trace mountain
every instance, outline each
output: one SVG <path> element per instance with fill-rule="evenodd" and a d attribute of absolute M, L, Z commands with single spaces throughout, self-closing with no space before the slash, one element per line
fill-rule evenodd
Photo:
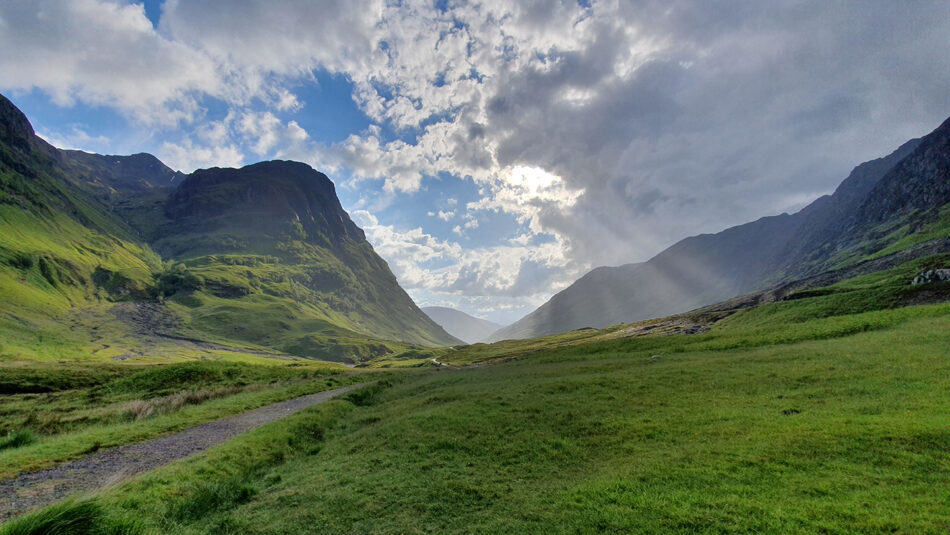
<path fill-rule="evenodd" d="M 33 313 L 43 316 L 68 309 L 74 303 L 105 294 L 113 296 L 144 296 L 151 281 L 151 274 L 162 262 L 127 223 L 113 213 L 110 207 L 94 194 L 95 187 L 72 175 L 65 163 L 70 157 L 36 136 L 28 119 L 8 100 L 0 94 L 0 304 L 6 313 L 18 317 Z"/>
<path fill-rule="evenodd" d="M 237 169 L 206 168 L 187 175 L 172 170 L 152 155 L 113 156 L 57 149 L 36 136 L 27 118 L 7 99 L 0 95 L 0 339 L 16 341 L 31 337 L 100 338 L 75 327 L 80 309 L 107 321 L 109 313 L 134 323 L 108 332 L 142 328 L 154 333 L 159 324 L 171 340 L 188 338 L 226 344 L 261 346 L 307 357 L 355 362 L 419 345 L 454 345 L 460 343 L 429 318 L 414 303 L 339 203 L 332 180 L 303 163 L 280 161 L 264 162 Z M 0 344 L 0 352 L 31 350 L 12 342 Z"/>
<path fill-rule="evenodd" d="M 519 321 L 492 334 L 486 341 L 542 336 L 585 327 L 598 328 L 682 312 L 777 284 L 807 277 L 898 252 L 910 257 L 950 234 L 950 119 L 929 135 L 907 142 L 888 156 L 858 165 L 832 194 L 821 197 L 797 213 L 767 217 L 714 234 L 704 234 L 684 239 L 643 263 L 596 268 Z"/>
<path fill-rule="evenodd" d="M 181 261 L 201 283 L 202 310 L 192 314 L 192 324 L 219 335 L 249 341 L 269 340 L 285 351 L 314 356 L 327 352 L 332 344 L 359 347 L 359 339 L 368 337 L 427 345 L 453 345 L 459 343 L 421 311 L 401 287 L 383 259 L 375 253 L 362 232 L 341 206 L 330 179 L 301 162 L 269 161 L 234 169 L 211 168 L 197 171 L 186 177 L 164 203 L 162 219 L 140 229 L 158 254 Z M 358 352 L 361 360 L 388 351 L 384 346 L 372 346 Z M 307 325 L 306 329 L 283 328 L 296 320 Z"/>
<path fill-rule="evenodd" d="M 464 312 L 446 307 L 431 306 L 422 307 L 422 311 L 451 335 L 469 344 L 480 342 L 488 336 L 502 327 L 502 326 L 493 322 L 472 316 Z"/>

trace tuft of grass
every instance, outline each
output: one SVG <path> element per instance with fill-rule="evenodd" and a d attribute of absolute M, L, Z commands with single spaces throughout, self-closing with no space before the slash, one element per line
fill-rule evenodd
<path fill-rule="evenodd" d="M 251 389 L 247 387 L 230 386 L 222 388 L 193 390 L 185 391 L 167 396 L 145 400 L 136 400 L 129 403 L 128 408 L 128 414 L 131 420 L 140 420 L 177 411 L 187 405 L 197 405 L 209 400 L 230 396 Z"/>
<path fill-rule="evenodd" d="M 9 522 L 0 527 L 0 535 L 138 535 L 144 532 L 141 524 L 133 520 L 109 516 L 99 504 L 93 501 L 68 501 L 39 511 Z"/>
<path fill-rule="evenodd" d="M 223 512 L 248 502 L 257 492 L 256 488 L 235 477 L 220 480 L 196 482 L 183 491 L 183 496 L 170 501 L 167 508 L 167 519 L 175 523 L 190 523 L 203 518 L 209 515 Z"/>
<path fill-rule="evenodd" d="M 16 448 L 32 444 L 37 441 L 37 435 L 34 431 L 27 429 L 9 432 L 6 437 L 0 439 L 0 450 Z"/>
<path fill-rule="evenodd" d="M 375 405 L 379 403 L 381 392 L 392 384 L 388 381 L 382 381 L 371 385 L 351 392 L 346 395 L 345 399 L 357 406 L 364 407 Z"/>
<path fill-rule="evenodd" d="M 275 366 L 253 365 L 233 362 L 205 361 L 194 361 L 184 363 L 161 366 L 151 366 L 137 373 L 111 382 L 102 388 L 113 393 L 135 393 L 147 398 L 169 395 L 185 390 L 227 386 L 243 386 L 254 383 L 269 383 L 279 381 L 339 374 L 339 370 L 330 368 L 292 368 L 284 366 Z"/>
<path fill-rule="evenodd" d="M 97 366 L 75 365 L 59 363 L 55 365 L 43 363 L 36 363 L 29 366 L 4 366 L 0 375 L 0 395 L 41 393 L 56 392 L 80 388 L 86 388 L 102 384 L 135 370 L 107 364 L 101 364 Z"/>

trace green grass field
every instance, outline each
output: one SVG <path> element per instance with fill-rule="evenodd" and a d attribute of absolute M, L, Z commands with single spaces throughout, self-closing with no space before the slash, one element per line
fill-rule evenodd
<path fill-rule="evenodd" d="M 60 533 L 288 533 L 947 533 L 950 525 L 950 303 L 906 305 L 943 299 L 947 284 L 910 287 L 907 277 L 921 268 L 946 263 L 945 257 L 935 257 L 729 315 L 702 335 L 625 336 L 622 325 L 601 331 L 579 331 L 545 339 L 445 349 L 384 361 L 389 364 L 425 362 L 432 355 L 455 364 L 480 361 L 481 367 L 395 369 L 380 385 L 310 409 L 258 429 L 197 456 L 171 464 L 79 502 L 64 504 L 6 524 L 0 534 L 41 533 L 54 521 L 75 518 L 83 530 Z M 33 451 L 50 438 L 40 437 L 41 442 L 0 451 L 0 460 L 16 451 Z M 111 384 L 127 384 L 131 376 L 106 370 Z"/>
<path fill-rule="evenodd" d="M 134 366 L 114 364 L 59 364 L 35 363 L 1 367 L 0 395 L 0 480 L 25 472 L 47 468 L 57 463 L 83 456 L 100 449 L 143 440 L 273 403 L 366 380 L 365 374 L 348 372 L 338 364 L 313 362 L 275 362 L 265 365 L 226 361 L 197 361 L 155 366 Z M 5 442 L 28 436 L 27 442 L 4 447 Z"/>

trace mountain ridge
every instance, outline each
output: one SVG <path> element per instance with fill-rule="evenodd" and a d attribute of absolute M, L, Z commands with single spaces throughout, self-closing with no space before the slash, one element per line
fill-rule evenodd
<path fill-rule="evenodd" d="M 517 322 L 492 334 L 487 341 L 541 336 L 586 327 L 601 327 L 678 313 L 798 278 L 802 278 L 857 261 L 940 221 L 941 215 L 927 205 L 936 202 L 938 207 L 950 202 L 946 175 L 950 125 L 950 118 L 928 136 L 907 141 L 889 155 L 857 165 L 832 194 L 821 196 L 797 213 L 769 216 L 716 233 L 687 237 L 642 263 L 595 268 Z M 870 216 L 882 212 L 893 221 L 885 228 L 871 229 L 882 222 Z M 918 187 L 909 193 L 902 188 L 910 176 L 918 177 Z M 931 174 L 929 180 L 920 177 L 929 169 L 926 162 L 937 166 L 942 174 Z M 915 155 L 923 159 L 907 169 L 900 167 Z"/>

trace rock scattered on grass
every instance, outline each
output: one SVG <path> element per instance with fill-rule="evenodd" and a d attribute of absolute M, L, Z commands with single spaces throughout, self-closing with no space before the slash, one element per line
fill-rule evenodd
<path fill-rule="evenodd" d="M 950 281 L 950 269 L 933 269 L 922 272 L 913 279 L 912 284 L 915 285 L 930 284 L 930 283 Z"/>

